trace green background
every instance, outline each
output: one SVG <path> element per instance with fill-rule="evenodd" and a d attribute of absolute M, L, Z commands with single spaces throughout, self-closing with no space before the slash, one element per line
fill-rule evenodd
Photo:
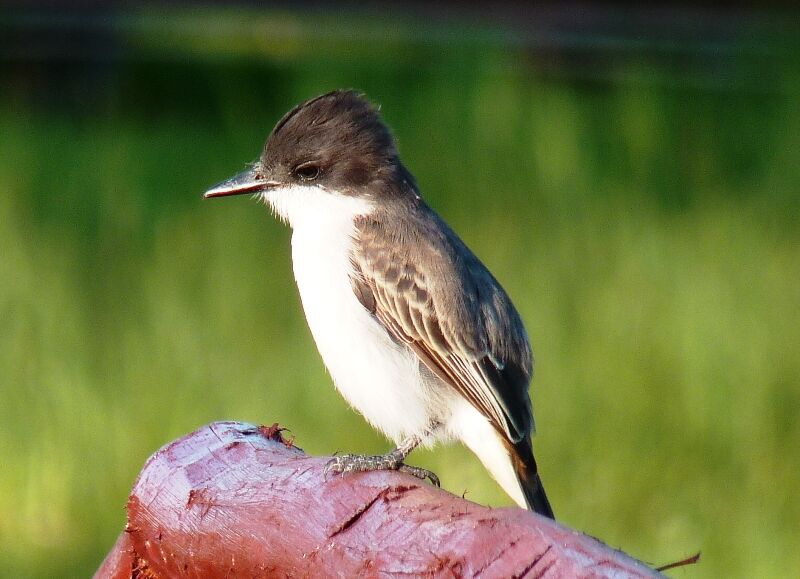
<path fill-rule="evenodd" d="M 559 520 L 656 565 L 703 550 L 702 564 L 672 574 L 687 577 L 771 577 L 800 575 L 800 420 L 800 80 L 797 45 L 776 39 L 771 29 L 743 34 L 722 71 L 703 53 L 653 58 L 636 50 L 577 69 L 495 27 L 323 14 L 187 11 L 125 13 L 105 22 L 123 56 L 96 64 L 35 62 L 34 73 L 4 60 L 0 110 L 0 576 L 89 576 L 123 527 L 125 498 L 144 460 L 161 445 L 212 420 L 232 419 L 287 426 L 308 453 L 381 452 L 390 448 L 334 391 L 305 325 L 291 271 L 288 230 L 247 197 L 206 203 L 200 193 L 257 158 L 267 133 L 284 112 L 299 101 L 338 87 L 358 87 L 379 104 L 424 195 L 485 262 L 511 295 L 529 329 L 538 365 L 532 390 L 539 432 L 535 441 L 542 476 Z M 483 504 L 510 504 L 469 452 L 458 446 L 414 453 L 412 462 L 437 471 L 446 489 Z M 6 26 L 27 25 L 9 17 Z"/>

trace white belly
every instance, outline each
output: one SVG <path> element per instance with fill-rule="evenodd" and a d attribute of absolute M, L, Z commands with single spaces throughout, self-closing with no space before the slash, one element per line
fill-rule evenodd
<path fill-rule="evenodd" d="M 319 351 L 338 389 L 347 401 L 373 425 L 397 443 L 409 435 L 424 435 L 434 417 L 436 405 L 420 374 L 419 359 L 406 347 L 395 343 L 386 331 L 361 304 L 353 293 L 349 276 L 352 267 L 348 258 L 352 242 L 354 214 L 367 212 L 370 208 L 363 202 L 328 194 L 320 194 L 303 187 L 289 203 L 285 198 L 275 201 L 276 210 L 290 221 L 293 228 L 292 245 L 293 267 L 307 321 Z M 297 203 L 303 203 L 302 213 L 294 210 Z M 314 195 L 313 203 L 306 197 Z"/>

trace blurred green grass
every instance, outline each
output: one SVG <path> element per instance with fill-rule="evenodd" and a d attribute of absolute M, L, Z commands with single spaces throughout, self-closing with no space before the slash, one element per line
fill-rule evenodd
<path fill-rule="evenodd" d="M 306 452 L 381 451 L 389 447 L 336 394 L 309 337 L 292 280 L 287 231 L 260 206 L 246 201 L 202 202 L 199 193 L 256 157 L 271 125 L 293 103 L 338 86 L 358 86 L 379 102 L 430 204 L 450 222 L 505 285 L 528 324 L 538 364 L 533 390 L 539 432 L 535 444 L 544 480 L 559 519 L 651 563 L 661 564 L 703 550 L 702 564 L 675 576 L 790 576 L 799 572 L 800 468 L 798 409 L 800 405 L 800 114 L 796 75 L 763 92 L 702 90 L 650 82 L 657 72 L 646 68 L 640 82 L 589 83 L 537 76 L 522 68 L 514 49 L 482 43 L 446 48 L 397 42 L 383 55 L 341 46 L 333 55 L 314 58 L 296 47 L 265 59 L 122 62 L 102 107 L 90 111 L 32 104 L 9 88 L 0 104 L 0 443 L 0 568 L 10 576 L 85 576 L 93 572 L 123 526 L 125 498 L 143 461 L 161 445 L 209 421 L 227 419 L 286 425 Z M 456 447 L 415 454 L 415 462 L 439 472 L 445 488 L 478 502 L 504 506 L 508 501 L 467 451 Z M 144 36 L 142 54 L 168 49 L 150 45 Z"/>

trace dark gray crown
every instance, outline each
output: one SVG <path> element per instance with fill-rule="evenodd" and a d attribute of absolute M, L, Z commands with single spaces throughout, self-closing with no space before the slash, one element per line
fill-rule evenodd
<path fill-rule="evenodd" d="M 307 101 L 290 110 L 275 126 L 265 146 L 260 166 L 267 177 L 285 182 L 292 181 L 318 184 L 345 192 L 356 193 L 358 189 L 376 180 L 389 180 L 397 173 L 399 162 L 393 138 L 387 126 L 382 122 L 377 108 L 360 93 L 350 90 L 338 90 Z"/>

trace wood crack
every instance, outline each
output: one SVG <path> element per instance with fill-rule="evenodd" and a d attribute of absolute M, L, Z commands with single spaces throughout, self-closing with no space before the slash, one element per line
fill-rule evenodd
<path fill-rule="evenodd" d="M 526 566 L 519 574 L 515 574 L 513 579 L 519 579 L 527 575 L 549 552 L 552 548 L 552 545 L 548 545 L 546 549 L 541 553 L 535 557 L 531 563 Z M 552 564 L 551 564 L 542 569 L 536 573 L 535 577 L 542 577 L 548 571 Z"/>
<path fill-rule="evenodd" d="M 390 492 L 391 488 L 385 488 L 368 502 L 362 506 L 352 515 L 346 520 L 329 535 L 330 539 L 346 531 L 359 521 L 372 507 L 374 505 L 380 500 L 386 497 L 386 495 Z"/>

